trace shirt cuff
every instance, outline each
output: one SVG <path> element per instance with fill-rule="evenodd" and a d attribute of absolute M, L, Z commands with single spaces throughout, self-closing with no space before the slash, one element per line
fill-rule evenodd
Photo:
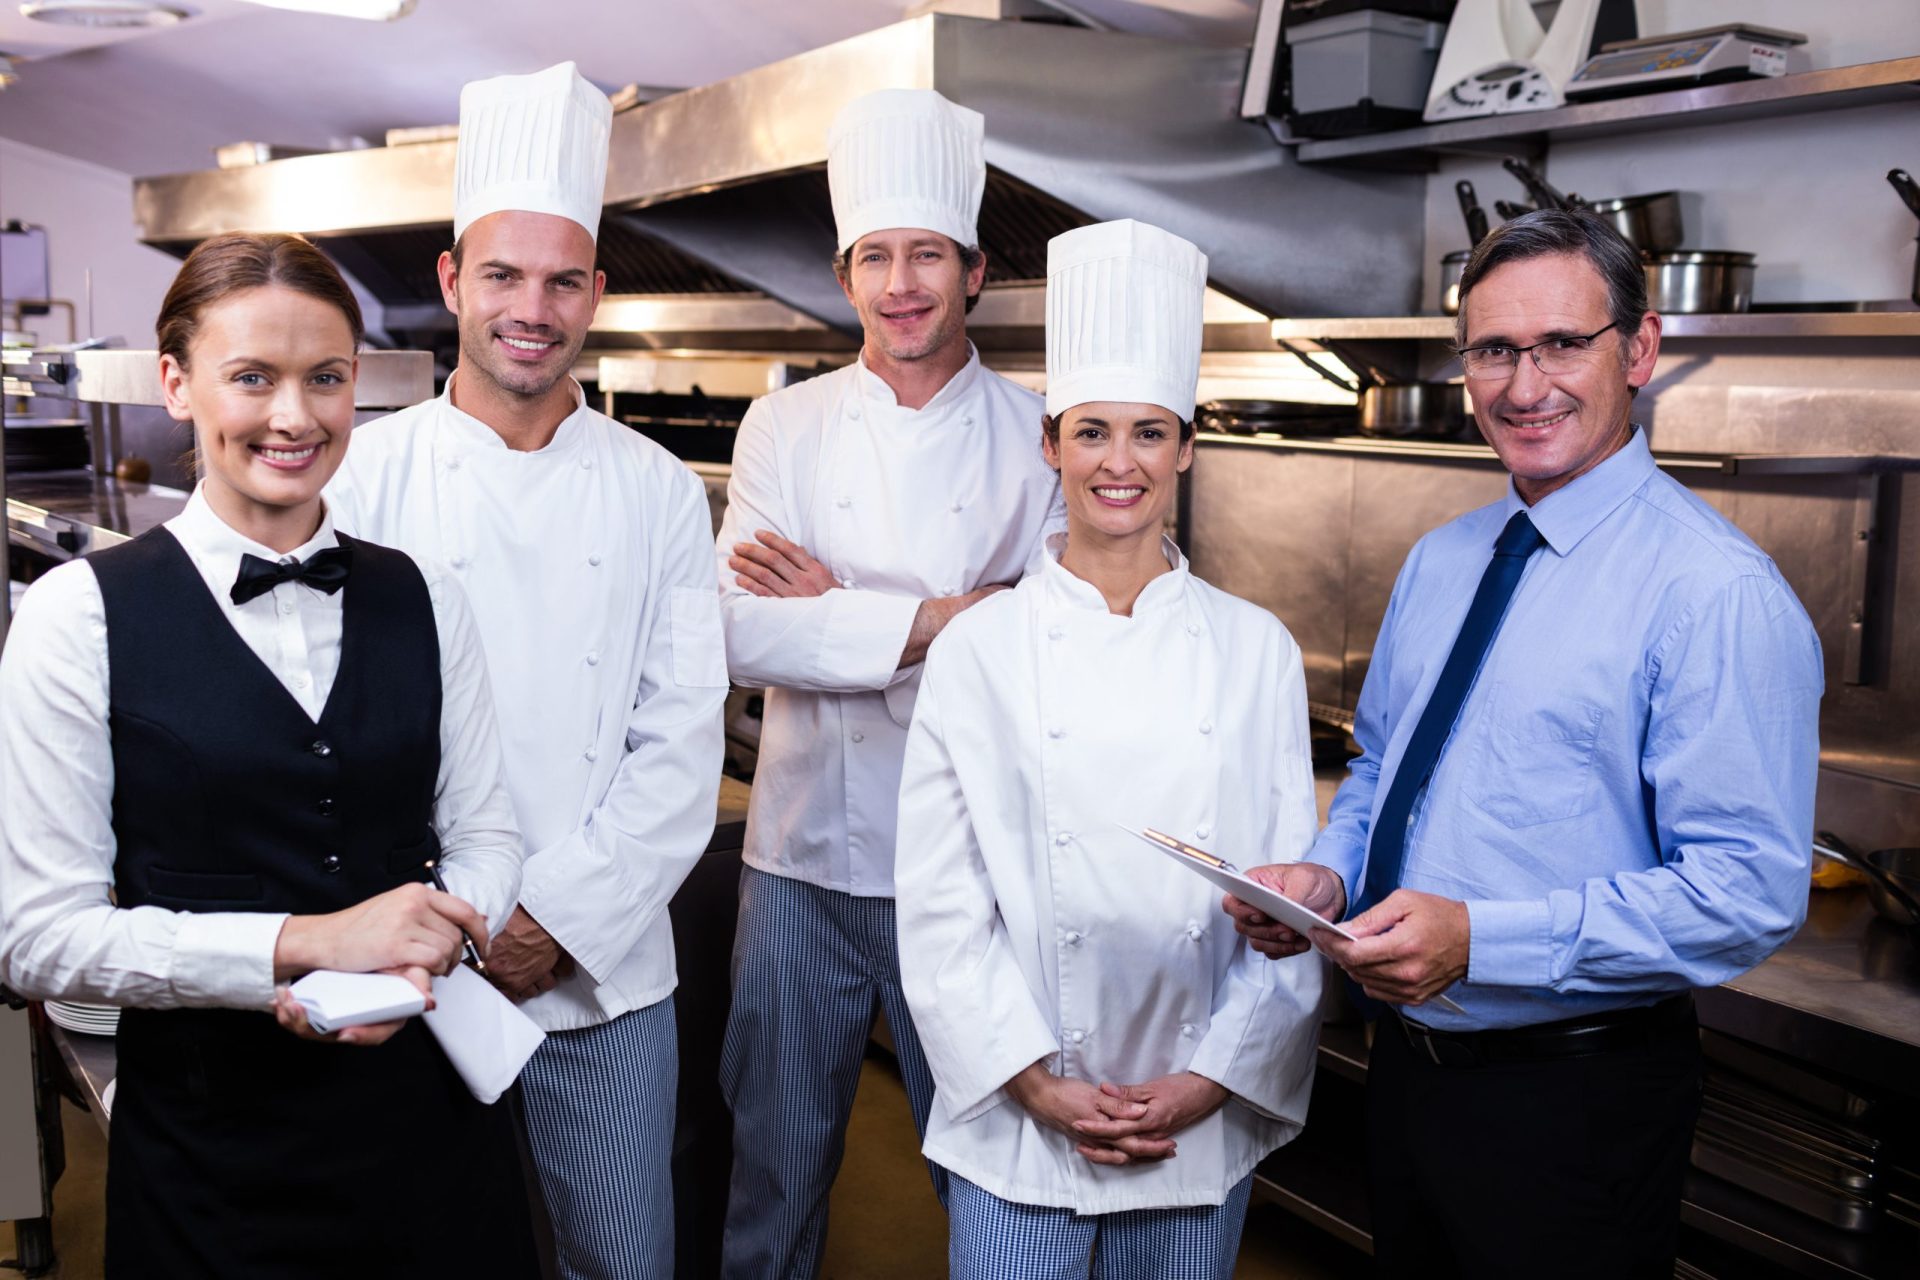
<path fill-rule="evenodd" d="M 1345 892 L 1347 913 L 1352 914 L 1365 862 L 1365 850 L 1363 846 L 1322 839 L 1315 844 L 1302 860 L 1327 867 L 1340 877 Z"/>
<path fill-rule="evenodd" d="M 202 1007 L 214 1006 L 264 1011 L 271 1007 L 275 990 L 274 957 L 278 937 L 289 916 L 275 913 L 180 913 L 173 944 L 173 988 L 180 1005 Z"/>
<path fill-rule="evenodd" d="M 1530 988 L 1550 986 L 1551 938 L 1550 905 L 1544 900 L 1505 901 L 1478 900 L 1468 902 L 1470 937 L 1469 967 L 1466 981 L 1477 985 Z"/>
<path fill-rule="evenodd" d="M 829 610 L 823 626 L 817 669 L 820 680 L 836 685 L 879 691 L 893 682 L 922 600 L 910 596 L 839 588 L 828 591 Z"/>

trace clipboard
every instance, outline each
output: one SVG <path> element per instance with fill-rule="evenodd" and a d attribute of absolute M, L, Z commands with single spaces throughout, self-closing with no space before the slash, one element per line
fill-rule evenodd
<path fill-rule="evenodd" d="M 1223 890 L 1258 908 L 1270 917 L 1311 941 L 1311 929 L 1324 929 L 1348 941 L 1357 941 L 1356 935 L 1276 890 L 1244 875 L 1237 867 L 1223 859 L 1152 828 L 1137 830 L 1118 824 L 1122 829 Z M 1432 1003 L 1457 1013 L 1466 1013 L 1459 1005 L 1444 995 L 1434 996 Z"/>

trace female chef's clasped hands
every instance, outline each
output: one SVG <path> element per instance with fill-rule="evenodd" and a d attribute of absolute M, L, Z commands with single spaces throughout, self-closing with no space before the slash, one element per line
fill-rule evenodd
<path fill-rule="evenodd" d="M 1151 226 L 1125 221 L 1077 229 L 1049 245 L 1048 398 L 1039 447 L 1060 474 L 1069 524 L 1034 575 L 959 615 L 928 652 L 908 745 L 900 801 L 896 883 L 903 982 L 938 1087 L 924 1151 L 948 1172 L 953 1276 L 1084 1275 L 1231 1275 L 1256 1162 L 1300 1131 L 1315 1054 L 1320 969 L 1312 956 L 1271 964 L 1250 951 L 1221 913 L 1218 891 L 1126 831 L 1152 826 L 1203 846 L 1285 860 L 1308 849 L 1316 828 L 1300 651 L 1273 615 L 1199 581 L 1164 532 L 1180 474 L 1190 466 L 1206 260 L 1193 245 Z"/>
<path fill-rule="evenodd" d="M 505 786 L 480 642 L 458 585 L 399 552 L 336 534 L 320 493 L 348 449 L 362 320 L 351 290 L 319 250 L 294 236 L 229 234 L 206 241 L 183 264 L 158 317 L 159 372 L 168 411 L 193 429 L 201 479 L 182 514 L 133 540 L 51 570 L 25 594 L 0 666 L 0 978 L 26 996 L 121 1005 L 107 1187 L 107 1275 L 327 1277 L 366 1269 L 415 1276 L 535 1273 L 530 1231 L 508 1114 L 472 1097 L 419 1019 L 368 1024 L 320 1037 L 284 984 L 315 970 L 402 974 L 431 1001 L 431 980 L 461 961 L 464 930 L 481 949 L 520 891 L 521 844 Z M 459 1184 L 465 1210 L 494 1225 L 485 1236 L 417 1208 L 418 1187 Z M 429 860 L 443 867 L 453 893 L 423 884 Z"/>

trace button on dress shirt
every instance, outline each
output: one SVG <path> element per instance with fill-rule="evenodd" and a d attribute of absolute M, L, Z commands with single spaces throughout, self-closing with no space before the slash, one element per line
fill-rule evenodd
<path fill-rule="evenodd" d="M 1429 533 L 1412 550 L 1395 586 L 1355 715 L 1361 749 L 1310 858 L 1341 873 L 1351 901 L 1363 881 L 1369 831 L 1503 525 L 1524 508 L 1548 544 L 1533 555 L 1424 793 L 1414 801 L 1400 884 L 1467 903 L 1471 927 L 1469 975 L 1448 992 L 1467 1013 L 1422 1007 L 1416 1016 L 1438 1028 L 1463 1029 L 1525 1025 L 1651 1002 L 1674 991 L 1720 983 L 1752 967 L 1794 934 L 1806 911 L 1822 671 L 1821 650 L 1806 614 L 1770 559 L 1724 517 L 1657 469 L 1640 431 L 1617 454 L 1528 509 L 1515 493 Z"/>
<path fill-rule="evenodd" d="M 111 823 L 113 782 L 106 624 L 97 578 L 84 560 L 57 567 L 26 592 L 0 662 L 0 978 L 24 994 L 155 1008 L 194 1006 L 264 1008 L 272 1002 L 274 949 L 285 915 L 242 912 L 180 913 L 149 905 L 123 911 L 110 903 L 115 844 Z M 486 914 L 491 929 L 502 925 L 521 884 L 520 838 L 502 781 L 498 742 L 479 638 L 459 586 L 423 564 L 438 633 L 442 687 L 441 752 L 434 816 L 448 889 Z M 165 523 L 196 567 L 223 616 L 311 718 L 321 715 L 339 669 L 346 591 L 329 595 L 290 581 L 238 607 L 228 596 L 243 553 L 278 561 L 338 545 L 330 515 L 310 541 L 284 556 L 246 538 L 223 523 L 196 489 L 183 513 Z M 314 754 L 332 752 L 315 734 Z"/>

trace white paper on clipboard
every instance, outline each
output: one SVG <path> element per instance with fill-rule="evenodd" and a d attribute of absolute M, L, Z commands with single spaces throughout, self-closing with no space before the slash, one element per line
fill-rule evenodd
<path fill-rule="evenodd" d="M 1348 941 L 1358 940 L 1351 932 L 1270 887 L 1243 874 L 1235 867 L 1213 855 L 1158 832 L 1151 834 L 1121 825 L 1121 828 L 1183 867 L 1205 878 L 1223 890 L 1254 906 L 1311 942 L 1311 929 L 1324 929 Z M 1434 1004 L 1458 1013 L 1466 1012 L 1443 993 L 1432 998 Z"/>
<path fill-rule="evenodd" d="M 1258 908 L 1273 919 L 1309 939 L 1311 929 L 1325 929 L 1346 940 L 1355 940 L 1355 936 L 1338 923 L 1330 921 L 1298 902 L 1263 884 L 1244 875 L 1231 865 L 1217 859 L 1210 862 L 1185 851 L 1177 842 L 1169 844 L 1142 831 L 1121 827 L 1126 831 L 1188 870 L 1210 881 L 1223 890 Z"/>

